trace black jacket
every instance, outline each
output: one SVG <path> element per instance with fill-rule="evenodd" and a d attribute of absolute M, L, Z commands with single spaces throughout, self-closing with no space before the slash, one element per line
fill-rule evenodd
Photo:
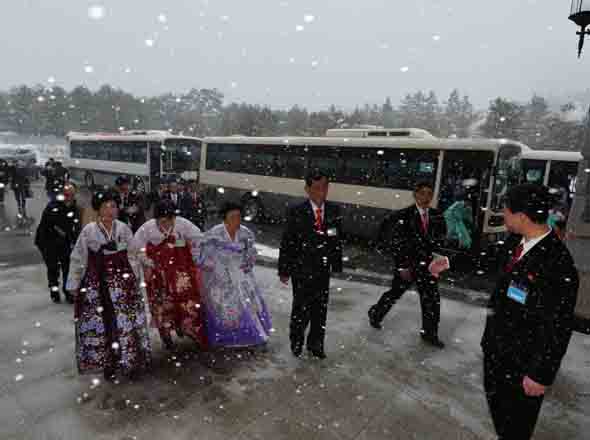
<path fill-rule="evenodd" d="M 77 240 L 81 230 L 81 214 L 80 210 L 75 203 L 68 207 L 63 201 L 54 201 L 49 203 L 43 212 L 35 237 L 35 245 L 40 250 L 43 255 L 60 254 L 69 254 L 73 248 Z"/>
<path fill-rule="evenodd" d="M 202 230 L 204 229 L 207 216 L 207 210 L 202 195 L 198 193 L 196 200 L 193 197 L 193 193 L 185 192 L 179 200 L 178 208 L 182 217 L 186 218 Z"/>
<path fill-rule="evenodd" d="M 118 219 L 124 223 L 129 225 L 133 232 L 135 232 L 146 222 L 145 209 L 145 204 L 143 194 L 135 190 L 131 190 L 127 195 L 127 197 L 121 194 L 117 194 L 117 201 L 119 205 L 119 212 Z"/>
<path fill-rule="evenodd" d="M 342 219 L 339 207 L 329 202 L 325 203 L 323 230 L 319 234 L 315 229 L 315 218 L 310 201 L 306 201 L 288 210 L 287 223 L 281 241 L 279 259 L 279 276 L 303 276 L 320 272 L 342 272 Z"/>
<path fill-rule="evenodd" d="M 409 269 L 414 270 L 419 267 L 427 268 L 433 258 L 433 252 L 440 252 L 441 245 L 446 235 L 446 224 L 441 211 L 434 208 L 429 208 L 428 213 L 429 224 L 427 234 L 423 233 L 421 216 L 415 204 L 391 214 L 389 218 L 381 232 L 379 246 L 382 250 L 391 254 L 398 269 Z"/>
<path fill-rule="evenodd" d="M 6 162 L 2 161 L 0 161 L 0 183 L 4 184 L 4 185 L 8 184 L 8 183 L 10 179 L 10 168 Z"/>
<path fill-rule="evenodd" d="M 489 311 L 481 344 L 484 352 L 489 358 L 498 361 L 498 365 L 510 372 L 512 378 L 516 384 L 520 384 L 525 375 L 537 382 L 546 385 L 552 385 L 571 338 L 579 282 L 578 273 L 568 249 L 555 233 L 551 233 L 538 243 L 515 264 L 510 272 L 502 271 L 489 303 Z M 520 243 L 521 237 L 513 236 L 506 241 L 503 264 L 510 261 L 512 253 Z M 528 292 L 524 304 L 507 296 L 510 284 L 519 286 Z"/>
<path fill-rule="evenodd" d="M 13 166 L 10 171 L 11 177 L 11 188 L 15 191 L 27 191 L 30 187 L 30 181 L 28 176 L 28 172 L 27 168 L 19 166 Z"/>

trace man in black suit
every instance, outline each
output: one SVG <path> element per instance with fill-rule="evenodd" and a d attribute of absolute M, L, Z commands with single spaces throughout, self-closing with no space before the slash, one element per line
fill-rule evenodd
<path fill-rule="evenodd" d="M 544 187 L 532 184 L 523 184 L 509 189 L 505 202 L 504 215 L 506 227 L 514 234 L 506 242 L 505 264 L 489 303 L 489 311 L 481 344 L 484 355 L 484 386 L 490 411 L 496 431 L 500 439 L 528 439 L 532 436 L 546 389 L 553 383 L 571 338 L 579 280 L 571 255 L 556 233 L 547 226 L 548 211 L 551 206 L 548 190 Z"/>
<path fill-rule="evenodd" d="M 279 258 L 279 278 L 286 285 L 291 277 L 293 288 L 293 299 L 290 326 L 291 349 L 296 358 L 301 356 L 305 339 L 306 328 L 310 325 L 306 346 L 312 356 L 321 359 L 326 357 L 324 349 L 325 330 L 329 297 L 330 273 L 342 271 L 342 219 L 338 206 L 326 201 L 329 187 L 329 178 L 319 170 L 314 170 L 305 178 L 305 189 L 309 199 L 289 210 L 287 216 L 287 225 L 282 237 Z"/>
<path fill-rule="evenodd" d="M 68 303 L 72 304 L 74 299 L 66 289 L 70 263 L 70 255 L 81 230 L 81 209 L 76 205 L 75 188 L 70 184 L 66 184 L 63 189 L 63 197 L 49 202 L 42 215 L 35 237 L 35 245 L 40 251 L 47 268 L 47 276 L 51 300 L 56 303 L 60 303 L 59 275 L 61 270 L 63 282 L 63 292 Z"/>
<path fill-rule="evenodd" d="M 180 208 L 180 215 L 189 220 L 203 231 L 204 231 L 207 214 L 206 206 L 202 195 L 199 190 L 199 184 L 195 181 L 189 181 L 186 185 L 187 190 L 181 199 Z"/>
<path fill-rule="evenodd" d="M 145 210 L 145 204 L 143 195 L 140 191 L 130 189 L 130 179 L 125 176 L 119 176 L 115 182 L 118 195 L 119 210 L 118 219 L 129 226 L 134 234 L 146 221 Z"/>
<path fill-rule="evenodd" d="M 438 289 L 437 278 L 429 272 L 429 268 L 434 259 L 433 253 L 439 250 L 441 241 L 446 236 L 446 226 L 442 213 L 438 210 L 431 207 L 433 196 L 433 187 L 428 181 L 416 184 L 414 192 L 415 204 L 399 211 L 394 216 L 391 223 L 391 249 L 394 258 L 395 266 L 391 289 L 383 293 L 379 301 L 369 309 L 368 314 L 371 326 L 377 329 L 382 329 L 381 322 L 391 308 L 410 286 L 416 284 L 420 298 L 422 313 L 422 328 L 420 334 L 425 342 L 441 349 L 445 346 L 438 336 L 438 328 L 440 317 L 440 295 Z M 446 265 L 448 267 L 448 259 L 445 259 Z"/>
<path fill-rule="evenodd" d="M 177 179 L 171 179 L 168 184 L 168 190 L 164 193 L 162 198 L 171 200 L 175 205 L 177 210 L 177 214 L 180 215 L 180 204 L 182 199 L 182 195 L 179 191 L 179 187 Z"/>

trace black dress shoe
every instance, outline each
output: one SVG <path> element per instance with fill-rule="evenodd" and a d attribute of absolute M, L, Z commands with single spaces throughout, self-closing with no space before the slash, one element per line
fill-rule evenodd
<path fill-rule="evenodd" d="M 370 309 L 368 312 L 369 322 L 372 328 L 373 327 L 375 329 L 382 329 L 382 327 L 381 323 L 376 320 L 374 316 L 374 314 Z"/>
<path fill-rule="evenodd" d="M 292 353 L 296 358 L 300 358 L 302 354 L 302 346 L 296 346 L 292 345 L 291 348 Z"/>
<path fill-rule="evenodd" d="M 321 359 L 326 359 L 327 357 L 324 351 L 322 350 L 312 350 L 308 349 L 309 354 L 314 358 Z"/>
<path fill-rule="evenodd" d="M 437 348 L 442 349 L 446 346 L 445 345 L 436 335 L 431 335 L 423 333 L 420 334 L 420 335 L 423 341 L 428 344 L 432 346 Z"/>
<path fill-rule="evenodd" d="M 53 302 L 55 303 L 59 303 L 61 302 L 60 295 L 58 291 L 57 292 L 51 291 L 50 293 L 50 297 Z"/>
<path fill-rule="evenodd" d="M 72 295 L 68 292 L 64 292 L 65 300 L 66 298 L 67 303 L 72 304 L 74 304 L 74 299 L 73 295 Z"/>

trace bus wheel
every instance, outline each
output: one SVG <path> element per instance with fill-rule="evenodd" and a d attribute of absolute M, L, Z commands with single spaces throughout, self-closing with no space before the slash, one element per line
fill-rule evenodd
<path fill-rule="evenodd" d="M 145 193 L 146 189 L 146 185 L 144 180 L 140 177 L 135 177 L 134 182 L 134 189 L 137 191 L 141 193 Z"/>
<path fill-rule="evenodd" d="M 256 197 L 251 196 L 244 200 L 243 205 L 243 210 L 244 220 L 248 222 L 260 222 L 263 217 L 263 206 L 260 200 Z"/>
<path fill-rule="evenodd" d="M 88 172 L 87 172 L 84 177 L 85 186 L 89 189 L 92 190 L 94 189 L 95 185 L 94 177 L 92 173 Z"/>

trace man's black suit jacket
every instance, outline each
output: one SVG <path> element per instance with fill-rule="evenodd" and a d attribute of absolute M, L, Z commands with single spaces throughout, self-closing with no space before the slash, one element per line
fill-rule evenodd
<path fill-rule="evenodd" d="M 516 385 L 520 384 L 525 375 L 538 383 L 545 385 L 552 384 L 565 354 L 571 337 L 579 282 L 578 273 L 568 249 L 555 233 L 551 232 L 520 259 L 510 271 L 502 270 L 494 292 L 490 298 L 489 311 L 481 344 L 485 354 L 508 372 Z M 503 263 L 510 261 L 512 252 L 516 249 L 521 240 L 521 236 L 511 236 L 506 243 Z M 523 304 L 508 296 L 508 290 L 510 285 L 523 287 L 528 293 Z"/>
<path fill-rule="evenodd" d="M 287 224 L 281 240 L 279 259 L 279 276 L 303 277 L 318 274 L 342 271 L 342 219 L 339 207 L 333 203 L 325 202 L 324 209 L 324 219 L 321 232 L 317 232 L 315 228 L 315 216 L 310 201 L 308 200 L 289 209 L 287 217 Z"/>

